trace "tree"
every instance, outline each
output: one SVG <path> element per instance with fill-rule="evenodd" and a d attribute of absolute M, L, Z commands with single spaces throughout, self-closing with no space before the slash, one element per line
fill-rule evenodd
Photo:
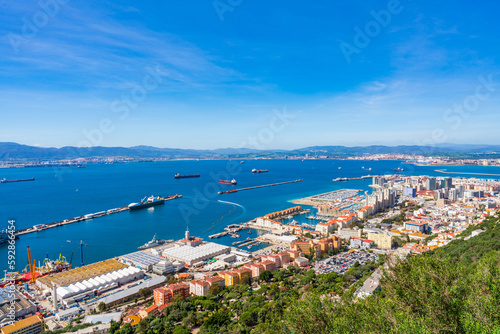
<path fill-rule="evenodd" d="M 99 312 L 104 312 L 106 309 L 107 308 L 105 303 L 104 302 L 100 302 L 98 305 L 98 308 Z"/>
<path fill-rule="evenodd" d="M 267 270 L 264 270 L 266 271 L 261 272 L 259 276 L 259 280 L 267 282 L 269 282 L 272 276 L 271 272 Z"/>
<path fill-rule="evenodd" d="M 219 295 L 219 294 L 222 290 L 221 285 L 219 284 L 212 284 L 209 288 L 209 293 L 215 295 L 215 296 Z"/>
<path fill-rule="evenodd" d="M 139 295 L 145 299 L 150 296 L 151 296 L 153 292 L 148 288 L 141 288 L 139 291 Z"/>
<path fill-rule="evenodd" d="M 241 280 L 241 284 L 244 285 L 250 286 L 252 284 L 252 280 L 251 277 L 246 276 Z"/>
<path fill-rule="evenodd" d="M 176 326 L 173 331 L 173 334 L 189 334 L 190 332 L 190 331 L 186 325 L 179 325 L 181 326 Z"/>
<path fill-rule="evenodd" d="M 109 333 L 112 334 L 113 334 L 120 329 L 120 323 L 118 322 L 113 321 L 115 320 L 111 320 L 110 325 Z"/>

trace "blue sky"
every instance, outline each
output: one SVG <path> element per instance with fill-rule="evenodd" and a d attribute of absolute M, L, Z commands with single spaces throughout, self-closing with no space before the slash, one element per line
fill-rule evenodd
<path fill-rule="evenodd" d="M 27 0 L 20 2 L 1 2 L 0 20 L 0 140 L 43 146 L 147 146 L 210 149 L 224 147 L 282 148 L 289 149 L 315 145 L 402 145 L 454 143 L 500 144 L 499 114 L 500 73 L 498 65 L 500 25 L 497 17 L 500 5 L 494 1 L 485 1 L 479 6 L 468 1 L 316 1 L 312 4 L 296 1 L 255 1 L 243 0 L 134 2 L 130 1 Z"/>

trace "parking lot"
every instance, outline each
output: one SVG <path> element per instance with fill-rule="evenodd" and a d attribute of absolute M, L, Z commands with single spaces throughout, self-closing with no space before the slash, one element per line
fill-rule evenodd
<path fill-rule="evenodd" d="M 350 268 L 357 262 L 361 265 L 369 261 L 374 261 L 378 260 L 379 255 L 375 253 L 371 253 L 364 251 L 357 251 L 349 253 L 348 252 L 339 254 L 317 262 L 315 266 L 315 270 L 317 274 L 324 274 L 334 272 L 340 275 L 346 272 Z"/>

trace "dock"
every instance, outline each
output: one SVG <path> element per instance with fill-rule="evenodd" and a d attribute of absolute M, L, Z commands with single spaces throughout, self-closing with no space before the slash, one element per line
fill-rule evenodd
<path fill-rule="evenodd" d="M 256 186 L 243 188 L 238 189 L 234 189 L 225 191 L 220 191 L 217 193 L 221 194 L 228 193 L 232 193 L 240 191 L 256 189 L 259 188 L 276 186 L 281 185 L 292 183 L 295 183 L 303 181 L 302 179 L 297 179 L 299 180 L 288 181 L 276 183 L 269 184 Z"/>
<path fill-rule="evenodd" d="M 125 211 L 129 210 L 129 206 L 123 206 L 121 207 L 115 208 L 104 211 L 99 212 L 85 215 L 68 219 L 62 221 L 58 221 L 45 224 L 40 224 L 33 227 L 22 229 L 17 230 L 14 234 L 16 236 L 27 234 L 48 229 L 56 227 L 70 224 L 84 221 Z M 175 199 L 183 197 L 177 193 L 176 195 L 164 197 L 161 197 L 162 200 L 166 201 Z"/>

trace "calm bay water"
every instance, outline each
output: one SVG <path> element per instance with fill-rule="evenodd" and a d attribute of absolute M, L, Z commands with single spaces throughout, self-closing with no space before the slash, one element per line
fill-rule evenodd
<path fill-rule="evenodd" d="M 182 194 L 183 198 L 170 201 L 161 206 L 132 212 L 128 211 L 25 235 L 16 240 L 16 266 L 19 271 L 27 265 L 26 247 L 30 246 L 34 259 L 43 260 L 48 253 L 51 259 L 58 258 L 60 253 L 68 259 L 74 251 L 73 266 L 80 264 L 79 240 L 88 245 L 84 249 L 85 264 L 136 251 L 137 247 L 149 241 L 155 233 L 161 239 L 180 239 L 188 226 L 191 234 L 208 240 L 208 235 L 222 231 L 227 224 L 244 222 L 267 213 L 280 210 L 293 206 L 289 201 L 294 199 L 344 188 L 370 190 L 371 179 L 345 182 L 331 182 L 335 177 L 358 177 L 364 175 L 392 174 L 394 168 L 403 167 L 405 175 L 427 175 L 442 176 L 447 175 L 433 171 L 442 167 L 423 167 L 410 165 L 397 161 L 286 160 L 246 160 L 243 165 L 236 161 L 203 161 L 179 161 L 101 165 L 90 165 L 86 168 L 38 168 L 0 169 L 0 179 L 35 178 L 34 182 L 25 182 L 0 184 L 0 229 L 5 229 L 9 219 L 15 219 L 17 229 L 57 221 L 139 202 L 145 196 Z M 303 182 L 219 195 L 216 191 L 232 189 L 232 186 L 218 185 L 218 179 L 235 177 L 238 182 L 237 188 L 301 179 Z M 483 173 L 500 174 L 500 167 L 467 166 L 445 167 L 449 171 L 464 173 Z M 7 244 L 1 244 L 0 249 L 0 270 L 7 269 Z M 190 179 L 173 179 L 176 173 L 185 174 L 199 173 L 202 177 Z M 227 237 L 213 241 L 228 245 L 235 240 Z M 251 173 L 252 168 L 269 169 L 269 173 L 255 174 Z M 241 232 L 241 240 L 251 236 L 246 232 Z M 372 167 L 372 171 L 365 171 L 361 167 Z M 476 176 L 486 178 L 500 178 L 493 176 Z"/>

